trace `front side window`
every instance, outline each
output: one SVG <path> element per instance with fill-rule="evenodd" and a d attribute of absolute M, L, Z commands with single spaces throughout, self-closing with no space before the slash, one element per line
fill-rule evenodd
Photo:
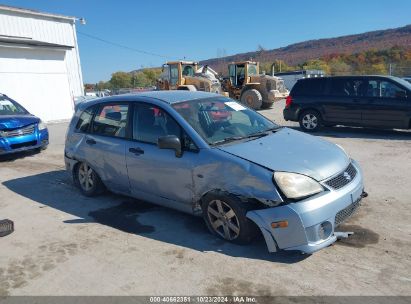
<path fill-rule="evenodd" d="M 148 104 L 141 104 L 136 106 L 134 111 L 133 132 L 133 139 L 144 142 L 150 143 L 157 144 L 159 137 L 169 135 L 174 135 L 181 138 L 181 128 L 175 120 L 167 113 L 162 109 L 154 105 Z"/>
<path fill-rule="evenodd" d="M 21 106 L 16 102 L 5 97 L 0 95 L 0 116 L 3 115 L 24 115 L 29 113 Z"/>
<path fill-rule="evenodd" d="M 391 82 L 387 81 L 381 81 L 380 84 L 380 90 L 381 94 L 380 96 L 384 98 L 391 98 L 398 99 L 405 98 L 406 96 L 406 91 L 395 84 Z"/>
<path fill-rule="evenodd" d="M 192 127 L 205 141 L 211 145 L 215 145 L 234 140 L 252 139 L 252 137 L 260 135 L 264 136 L 263 132 L 279 128 L 280 127 L 257 113 L 230 99 L 225 97 L 208 98 L 177 103 L 172 106 Z"/>
<path fill-rule="evenodd" d="M 92 133 L 99 135 L 115 137 L 124 138 L 126 137 L 126 132 L 128 116 L 128 110 L 129 106 L 126 104 L 110 104 L 101 106 L 96 115 L 93 122 L 92 127 Z"/>

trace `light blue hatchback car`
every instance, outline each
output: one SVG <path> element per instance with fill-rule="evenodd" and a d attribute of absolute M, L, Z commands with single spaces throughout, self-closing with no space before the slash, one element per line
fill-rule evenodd
<path fill-rule="evenodd" d="M 89 196 L 99 194 L 105 189 L 203 217 L 210 231 L 223 239 L 238 243 L 248 243 L 260 230 L 271 253 L 281 249 L 312 253 L 336 242 L 335 228 L 356 211 L 364 194 L 363 177 L 359 165 L 347 155 L 341 147 L 310 135 L 276 125 L 261 115 L 229 98 L 211 93 L 182 91 L 156 91 L 132 95 L 123 95 L 93 100 L 80 105 L 69 126 L 65 148 L 65 163 L 76 184 L 83 193 Z"/>

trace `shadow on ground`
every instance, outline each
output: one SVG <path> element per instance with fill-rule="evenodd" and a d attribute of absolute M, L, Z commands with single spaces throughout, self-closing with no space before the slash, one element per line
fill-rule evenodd
<path fill-rule="evenodd" d="M 339 138 L 347 138 L 370 139 L 398 140 L 411 140 L 411 132 L 408 130 L 381 129 L 377 129 L 357 127 L 335 126 L 337 127 L 325 127 L 316 132 L 308 133 L 316 136 L 330 137 Z M 302 131 L 301 127 L 295 126 L 289 126 L 287 127 L 298 131 Z"/>
<path fill-rule="evenodd" d="M 126 197 L 107 193 L 96 198 L 83 197 L 72 184 L 66 172 L 62 170 L 57 170 L 7 181 L 2 184 L 12 191 L 43 205 L 39 208 L 51 207 L 72 215 L 78 219 L 64 221 L 69 225 L 84 223 L 96 222 L 130 234 L 135 234 L 160 241 L 204 252 L 212 251 L 235 257 L 264 260 L 281 263 L 295 263 L 309 257 L 296 252 L 288 252 L 268 253 L 264 239 L 260 236 L 251 245 L 241 246 L 226 242 L 210 234 L 201 218 Z"/>
<path fill-rule="evenodd" d="M 41 152 L 37 149 L 34 150 L 31 150 L 14 153 L 2 155 L 0 155 L 0 163 L 3 162 L 11 162 L 28 157 L 32 157 Z"/>

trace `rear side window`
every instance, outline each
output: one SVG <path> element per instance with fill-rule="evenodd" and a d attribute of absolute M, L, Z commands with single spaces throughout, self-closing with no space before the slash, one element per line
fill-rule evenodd
<path fill-rule="evenodd" d="M 94 119 L 92 126 L 92 133 L 99 135 L 115 137 L 124 138 L 126 137 L 126 132 L 128 116 L 128 110 L 129 106 L 126 104 L 111 104 L 101 106 Z"/>
<path fill-rule="evenodd" d="M 318 78 L 320 79 L 309 79 L 297 81 L 292 90 L 292 95 L 299 96 L 297 95 L 311 96 L 315 96 L 322 95 L 324 91 L 325 87 L 326 79 L 322 78 L 324 79 Z"/>
<path fill-rule="evenodd" d="M 94 107 L 91 107 L 87 109 L 81 114 L 76 126 L 76 128 L 75 128 L 77 132 L 88 132 L 89 130 L 90 125 L 94 110 Z"/>
<path fill-rule="evenodd" d="M 343 78 L 335 78 L 331 80 L 331 82 L 330 95 L 335 96 L 347 96 L 351 97 L 364 96 L 365 93 L 367 88 L 367 82 L 365 79 Z"/>

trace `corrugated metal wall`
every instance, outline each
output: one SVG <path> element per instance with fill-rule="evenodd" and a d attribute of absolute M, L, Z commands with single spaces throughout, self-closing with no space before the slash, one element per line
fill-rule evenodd
<path fill-rule="evenodd" d="M 57 44 L 73 46 L 74 48 L 66 51 L 66 59 L 65 59 L 70 88 L 72 96 L 77 96 L 84 95 L 83 83 L 79 56 L 75 28 L 75 23 L 73 19 L 66 19 L 54 18 L 46 16 L 38 16 L 24 13 L 16 12 L 0 9 L 0 35 L 22 37 L 33 38 L 31 39 Z"/>

